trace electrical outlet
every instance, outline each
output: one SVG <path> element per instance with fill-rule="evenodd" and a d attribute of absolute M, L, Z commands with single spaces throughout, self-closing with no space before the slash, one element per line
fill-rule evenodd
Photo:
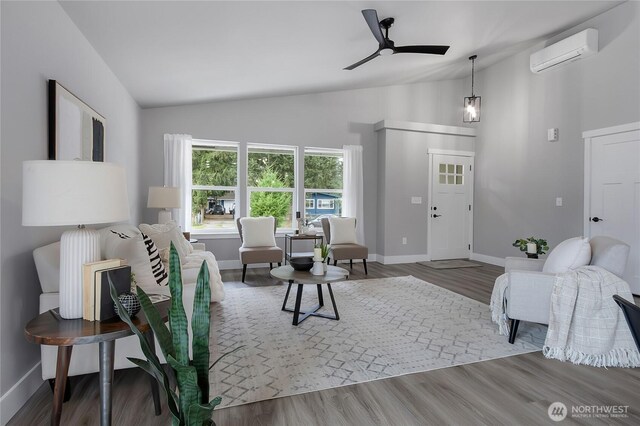
<path fill-rule="evenodd" d="M 562 197 L 557 197 L 556 200 L 556 206 L 561 206 L 563 205 L 563 201 Z"/>
<path fill-rule="evenodd" d="M 406 237 L 402 237 L 402 244 L 405 245 L 407 244 L 407 239 Z"/>

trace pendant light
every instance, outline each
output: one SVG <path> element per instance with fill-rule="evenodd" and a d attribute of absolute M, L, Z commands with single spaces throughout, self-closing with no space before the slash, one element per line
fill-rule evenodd
<path fill-rule="evenodd" d="M 463 122 L 468 123 L 475 122 L 479 122 L 480 120 L 481 97 L 474 94 L 474 70 L 475 60 L 477 57 L 477 55 L 473 55 L 468 58 L 472 61 L 471 88 L 471 97 L 465 97 L 464 99 Z"/>

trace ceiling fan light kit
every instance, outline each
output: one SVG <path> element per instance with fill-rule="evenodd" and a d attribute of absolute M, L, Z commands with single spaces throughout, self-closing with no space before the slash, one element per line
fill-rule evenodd
<path fill-rule="evenodd" d="M 479 122 L 480 120 L 481 96 L 474 96 L 474 66 L 477 55 L 473 55 L 468 58 L 472 61 L 471 88 L 471 97 L 464 97 L 463 116 L 463 122 L 468 123 L 475 122 Z"/>
<path fill-rule="evenodd" d="M 389 29 L 394 24 L 394 18 L 390 17 L 379 21 L 377 13 L 375 9 L 366 9 L 361 11 L 365 20 L 379 45 L 376 52 L 356 63 L 344 68 L 344 70 L 352 70 L 377 57 L 383 55 L 388 55 L 400 53 L 412 53 L 427 54 L 444 55 L 450 46 L 433 45 L 395 46 L 394 41 L 389 39 L 388 35 Z M 383 28 L 385 32 L 383 36 Z"/>

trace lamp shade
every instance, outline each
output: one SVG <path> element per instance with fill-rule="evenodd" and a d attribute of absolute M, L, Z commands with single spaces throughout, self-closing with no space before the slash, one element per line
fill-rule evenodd
<path fill-rule="evenodd" d="M 27 226 L 62 226 L 109 223 L 129 220 L 129 210 L 125 171 L 121 166 L 112 163 L 83 161 L 67 161 L 36 160 L 23 162 L 23 184 L 22 225 Z"/>
<path fill-rule="evenodd" d="M 153 187 L 149 187 L 147 208 L 181 208 L 180 197 L 180 191 L 178 187 L 159 187 L 155 186 Z"/>

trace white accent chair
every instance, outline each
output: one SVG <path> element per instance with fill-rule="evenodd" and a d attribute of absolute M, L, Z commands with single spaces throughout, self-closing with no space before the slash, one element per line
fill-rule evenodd
<path fill-rule="evenodd" d="M 514 343 L 520 320 L 543 324 L 549 324 L 551 296 L 557 274 L 542 272 L 545 260 L 541 259 L 531 259 L 516 257 L 506 257 L 505 262 L 505 272 L 508 276 L 508 286 L 505 294 L 506 312 L 510 322 L 509 342 Z M 626 244 L 614 238 L 603 236 L 597 236 L 590 239 L 591 253 L 590 265 L 599 266 L 620 277 L 624 274 L 630 247 Z"/>

